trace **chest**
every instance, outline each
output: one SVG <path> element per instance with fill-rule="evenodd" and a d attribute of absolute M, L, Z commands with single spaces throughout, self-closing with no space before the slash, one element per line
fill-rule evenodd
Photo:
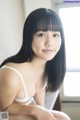
<path fill-rule="evenodd" d="M 28 95 L 30 96 L 34 96 L 36 91 L 36 83 L 37 85 L 36 80 L 28 78 L 25 78 L 24 81 L 25 87 Z M 24 89 L 22 85 L 22 89 L 24 92 L 23 88 Z"/>
<path fill-rule="evenodd" d="M 27 94 L 27 96 L 31 97 L 35 95 L 36 91 L 38 85 L 41 80 L 41 76 L 36 76 L 30 75 L 32 76 L 28 75 L 24 75 L 23 77 L 23 81 L 21 81 L 21 85 L 20 90 L 17 96 L 18 97 L 22 98 L 23 96 L 24 98 L 25 94 Z M 26 92 L 25 91 L 26 88 Z"/>

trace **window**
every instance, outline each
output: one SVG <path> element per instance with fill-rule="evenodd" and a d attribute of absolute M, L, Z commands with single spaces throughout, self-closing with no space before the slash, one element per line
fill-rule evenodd
<path fill-rule="evenodd" d="M 79 54 L 80 50 L 80 9 L 79 5 L 78 7 L 71 7 L 67 6 L 69 7 L 60 7 L 59 10 L 59 14 L 62 20 L 64 29 L 65 38 L 66 52 L 66 56 L 67 70 L 64 81 L 63 86 L 63 92 L 62 99 L 65 100 L 71 101 L 74 100 L 76 101 L 77 99 L 77 101 L 80 100 L 80 52 Z"/>

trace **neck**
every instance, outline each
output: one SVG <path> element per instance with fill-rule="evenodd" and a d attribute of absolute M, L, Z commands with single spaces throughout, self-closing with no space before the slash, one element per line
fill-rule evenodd
<path fill-rule="evenodd" d="M 34 58 L 31 62 L 31 65 L 35 68 L 39 68 L 37 69 L 41 68 L 44 69 L 46 64 L 46 61 Z"/>

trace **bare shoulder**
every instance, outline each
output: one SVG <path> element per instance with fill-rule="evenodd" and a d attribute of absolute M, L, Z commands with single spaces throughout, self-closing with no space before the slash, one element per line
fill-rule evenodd
<path fill-rule="evenodd" d="M 9 69 L 3 68 L 5 69 L 0 70 L 0 82 L 2 85 L 6 85 L 5 84 L 8 85 L 12 85 L 10 84 L 14 85 L 18 85 L 20 82 L 19 78 L 20 80 L 20 78 L 18 74 L 14 71 Z M 2 83 L 3 83 L 3 84 L 2 84 Z"/>
<path fill-rule="evenodd" d="M 7 69 L 6 68 L 1 70 L 0 71 L 0 109 L 6 108 L 7 106 L 13 103 L 14 99 L 18 92 L 20 88 L 20 79 L 18 75 L 17 76 L 16 72 L 12 71 L 13 70 Z"/>

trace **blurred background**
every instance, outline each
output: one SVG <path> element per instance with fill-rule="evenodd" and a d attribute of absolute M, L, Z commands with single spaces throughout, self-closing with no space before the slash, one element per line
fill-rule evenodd
<path fill-rule="evenodd" d="M 60 89 L 60 101 L 61 111 L 63 111 L 67 113 L 71 118 L 73 120 L 80 120 L 79 114 L 80 108 L 80 53 L 79 55 L 80 47 L 80 1 L 78 0 L 36 0 L 0 0 L 0 63 L 5 59 L 10 56 L 13 55 L 18 52 L 19 48 L 20 49 L 23 37 L 23 28 L 24 22 L 28 14 L 32 11 L 37 8 L 43 7 L 52 9 L 58 13 L 63 23 L 65 37 L 66 49 L 66 62 L 67 64 L 66 71 L 67 69 L 66 74 L 64 79 L 64 83 L 62 85 Z"/>

